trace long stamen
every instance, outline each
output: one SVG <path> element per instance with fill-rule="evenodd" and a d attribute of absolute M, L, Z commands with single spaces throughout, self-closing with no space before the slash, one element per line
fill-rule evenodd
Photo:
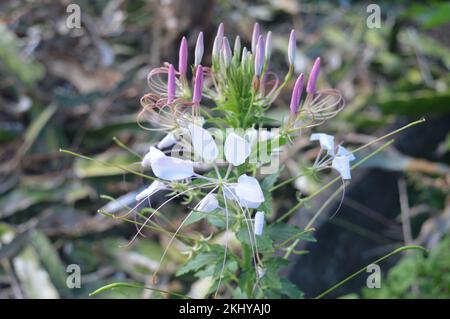
<path fill-rule="evenodd" d="M 160 269 L 162 263 L 173 241 L 178 233 L 192 214 L 197 209 L 200 204 L 200 203 L 201 202 L 197 203 L 193 209 L 186 217 L 180 225 L 176 230 L 170 240 L 166 246 L 166 247 L 159 262 L 158 268 L 157 268 L 152 276 L 152 281 L 155 285 L 156 281 L 156 276 Z M 207 196 L 213 193 L 218 187 L 219 186 L 216 186 L 209 192 Z"/>
<path fill-rule="evenodd" d="M 141 231 L 154 215 L 163 207 L 171 201 L 176 198 L 190 191 L 200 188 L 206 187 L 214 184 L 211 183 L 206 184 L 192 187 L 173 196 L 167 200 L 156 209 L 144 222 L 141 226 L 139 230 L 140 231 Z M 127 245 L 124 245 L 127 247 L 131 245 L 136 239 L 139 234 L 140 233 L 136 233 Z M 144 200 L 148 199 L 146 197 Z"/>

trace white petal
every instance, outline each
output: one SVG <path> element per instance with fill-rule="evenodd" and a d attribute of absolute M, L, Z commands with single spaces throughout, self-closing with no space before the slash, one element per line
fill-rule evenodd
<path fill-rule="evenodd" d="M 206 161 L 213 161 L 217 158 L 218 154 L 218 149 L 216 144 L 211 134 L 206 130 L 201 127 L 196 125 L 190 124 L 188 128 L 191 135 L 193 149 L 196 154 Z"/>
<path fill-rule="evenodd" d="M 350 160 L 348 156 L 335 156 L 332 162 L 332 167 L 338 171 L 343 179 L 347 180 L 351 179 L 350 166 Z"/>
<path fill-rule="evenodd" d="M 218 208 L 219 207 L 219 203 L 215 194 L 209 194 L 202 199 L 199 204 L 197 210 L 203 212 L 211 212 Z"/>
<path fill-rule="evenodd" d="M 310 140 L 312 141 L 316 141 L 318 140 L 320 142 L 321 148 L 326 149 L 329 155 L 334 155 L 334 136 L 322 133 L 313 133 L 315 134 L 311 134 Z"/>
<path fill-rule="evenodd" d="M 264 213 L 260 211 L 259 211 L 255 214 L 254 225 L 254 234 L 257 235 L 262 235 L 263 231 L 264 223 Z"/>
<path fill-rule="evenodd" d="M 255 145 L 257 141 L 262 142 L 264 142 L 272 138 L 272 132 L 269 131 L 265 129 L 262 129 L 258 131 L 257 129 L 252 128 L 247 130 L 245 134 L 245 137 L 253 147 Z"/>
<path fill-rule="evenodd" d="M 227 137 L 225 141 L 224 149 L 225 157 L 227 161 L 235 166 L 238 166 L 245 162 L 251 152 L 250 145 L 245 139 L 241 137 L 234 133 L 230 133 Z"/>
<path fill-rule="evenodd" d="M 177 141 L 177 139 L 173 133 L 168 133 L 157 145 L 158 148 L 161 149 L 167 148 L 173 146 Z"/>
<path fill-rule="evenodd" d="M 193 162 L 173 157 L 166 156 L 163 152 L 153 147 L 152 147 L 146 157 L 148 156 L 153 173 L 159 178 L 171 181 L 183 179 L 190 177 L 194 174 L 193 167 Z"/>
<path fill-rule="evenodd" d="M 355 156 L 345 148 L 339 145 L 338 150 L 336 155 L 339 156 L 343 156 L 348 157 L 350 161 L 351 161 L 355 160 Z"/>
<path fill-rule="evenodd" d="M 148 197 L 157 192 L 166 188 L 164 184 L 165 183 L 163 183 L 159 181 L 154 181 L 153 183 L 141 192 L 136 196 L 136 201 L 140 201 L 147 197 Z"/>
<path fill-rule="evenodd" d="M 166 156 L 163 152 L 159 150 L 154 147 L 151 147 L 149 151 L 144 157 L 141 163 L 142 167 L 145 168 L 151 167 L 151 160 L 156 158 L 159 157 L 164 157 Z"/>
<path fill-rule="evenodd" d="M 239 198 L 240 203 L 248 208 L 255 208 L 259 207 L 262 202 L 264 202 L 264 196 L 258 181 L 254 178 L 244 174 L 238 178 L 238 182 L 235 189 L 237 197 Z"/>

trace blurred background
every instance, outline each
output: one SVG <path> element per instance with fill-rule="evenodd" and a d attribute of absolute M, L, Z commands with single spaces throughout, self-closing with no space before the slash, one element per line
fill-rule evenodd
<path fill-rule="evenodd" d="M 100 286 L 116 281 L 148 284 L 169 237 L 151 231 L 130 247 L 122 247 L 136 232 L 135 225 L 97 213 L 100 208 L 113 213 L 123 212 L 123 207 L 104 196 L 121 197 L 122 203 L 129 203 L 143 183 L 142 179 L 118 169 L 60 153 L 61 148 L 125 166 L 138 167 L 138 158 L 117 145 L 119 141 L 142 155 L 161 136 L 141 130 L 136 123 L 140 97 L 147 92 L 146 76 L 150 69 L 168 61 L 176 65 L 179 41 L 183 35 L 187 36 L 192 54 L 198 32 L 205 32 L 207 62 L 217 25 L 224 21 L 226 34 L 233 38 L 237 33 L 248 46 L 254 21 L 259 21 L 264 31 L 271 29 L 274 37 L 273 69 L 281 76 L 287 71 L 286 57 L 288 34 L 293 27 L 297 30 L 298 44 L 295 73 L 308 72 L 316 56 L 322 56 L 320 87 L 333 87 L 341 90 L 347 102 L 346 108 L 335 118 L 315 130 L 332 134 L 350 146 L 364 144 L 407 123 L 425 117 L 426 122 L 399 134 L 394 145 L 358 168 L 341 204 L 339 196 L 315 225 L 317 242 L 301 245 L 292 265 L 284 274 L 296 283 L 307 297 L 313 297 L 377 258 L 404 244 L 419 244 L 432 251 L 427 257 L 412 252 L 381 263 L 382 276 L 381 289 L 368 289 L 364 273 L 333 293 L 329 297 L 370 298 L 450 298 L 450 74 L 450 3 L 446 1 L 379 1 L 380 19 L 369 15 L 376 13 L 366 1 L 312 1 L 278 0 L 245 1 L 179 0 L 97 0 L 93 1 L 7 0 L 0 2 L 0 298 L 83 298 Z M 186 257 L 176 245 L 170 252 L 160 283 L 161 288 L 203 297 L 202 281 L 188 275 L 175 277 L 176 268 Z M 295 204 L 297 193 L 307 194 L 317 188 L 321 181 L 301 179 L 275 191 L 273 206 L 275 214 L 280 215 Z M 296 175 L 311 156 L 296 145 L 289 153 L 281 179 Z M 102 298 L 160 298 L 165 296 L 146 290 L 125 288 L 98 295 Z M 334 190 L 298 211 L 290 222 L 302 226 Z M 271 108 L 271 116 L 280 117 L 288 111 L 290 85 Z M 81 272 L 81 288 L 70 289 L 66 283 L 70 264 L 79 265 Z M 79 29 L 71 16 L 70 3 L 78 4 L 81 12 Z M 168 217 L 177 220 L 181 206 L 174 203 L 166 209 Z"/>

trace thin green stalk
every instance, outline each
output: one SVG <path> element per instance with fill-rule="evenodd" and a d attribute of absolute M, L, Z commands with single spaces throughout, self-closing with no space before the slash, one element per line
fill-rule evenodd
<path fill-rule="evenodd" d="M 193 298 L 183 294 L 168 291 L 157 288 L 145 286 L 143 285 L 135 284 L 123 282 L 116 282 L 118 283 L 114 283 L 103 286 L 88 295 L 90 296 L 94 296 L 101 293 L 117 288 L 138 288 L 150 290 L 171 295 L 185 299 L 193 299 Z"/>
<path fill-rule="evenodd" d="M 351 153 L 354 153 L 364 149 L 375 143 L 379 141 L 390 137 L 401 132 L 402 131 L 415 125 L 420 124 L 426 121 L 425 118 L 422 118 L 418 120 L 410 123 L 404 126 L 385 135 L 375 139 L 374 140 L 351 151 Z"/>
<path fill-rule="evenodd" d="M 87 160 L 93 161 L 101 164 L 107 166 L 118 168 L 130 173 L 140 176 L 144 178 L 152 180 L 156 180 L 156 178 L 139 172 L 120 165 L 106 162 L 104 161 L 92 158 L 78 153 L 63 149 L 59 149 L 60 152 L 64 153 L 80 158 Z"/>
<path fill-rule="evenodd" d="M 427 253 L 426 249 L 420 246 L 414 245 L 410 245 L 406 246 L 400 247 L 380 258 L 371 263 L 372 264 L 377 264 L 386 259 L 394 255 L 403 251 L 410 250 L 419 250 L 424 252 Z M 313 299 L 319 299 L 325 296 L 331 292 L 335 290 L 353 278 L 365 271 L 366 271 L 367 267 L 367 266 L 363 268 L 362 268 L 335 285 L 320 294 Z"/>
<path fill-rule="evenodd" d="M 114 135 L 113 140 L 119 147 L 120 147 L 132 154 L 141 159 L 142 159 L 142 156 L 127 146 L 116 137 Z"/>

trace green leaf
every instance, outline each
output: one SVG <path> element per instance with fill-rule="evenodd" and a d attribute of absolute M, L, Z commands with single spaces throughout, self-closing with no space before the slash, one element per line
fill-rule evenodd
<path fill-rule="evenodd" d="M 259 252 L 265 253 L 269 253 L 273 251 L 273 242 L 269 236 L 266 231 L 263 231 L 263 234 L 259 236 L 255 236 L 256 240 L 257 247 Z M 244 224 L 236 234 L 237 239 L 242 243 L 247 244 L 245 245 L 251 246 L 251 243 L 249 235 L 249 231 L 245 224 Z M 252 233 L 252 237 L 253 239 L 253 235 Z"/>
<path fill-rule="evenodd" d="M 316 240 L 310 232 L 305 232 L 297 226 L 285 223 L 274 223 L 269 226 L 267 230 L 271 239 L 275 241 L 285 241 L 291 238 L 294 239 L 301 238 L 299 239 L 311 242 L 316 242 Z M 297 236 L 295 235 L 302 233 L 301 235 Z"/>
<path fill-rule="evenodd" d="M 298 289 L 299 288 L 288 280 L 284 278 L 282 279 L 281 280 L 281 286 L 282 284 L 281 290 L 282 294 L 287 296 L 292 299 L 303 299 L 304 297 L 304 293 Z"/>
<path fill-rule="evenodd" d="M 186 264 L 177 271 L 176 276 L 180 276 L 189 272 L 198 270 L 205 266 L 210 265 L 208 264 L 214 263 L 214 265 L 217 261 L 217 254 L 213 251 L 209 251 L 211 252 L 201 253 L 199 254 L 186 263 Z"/>

